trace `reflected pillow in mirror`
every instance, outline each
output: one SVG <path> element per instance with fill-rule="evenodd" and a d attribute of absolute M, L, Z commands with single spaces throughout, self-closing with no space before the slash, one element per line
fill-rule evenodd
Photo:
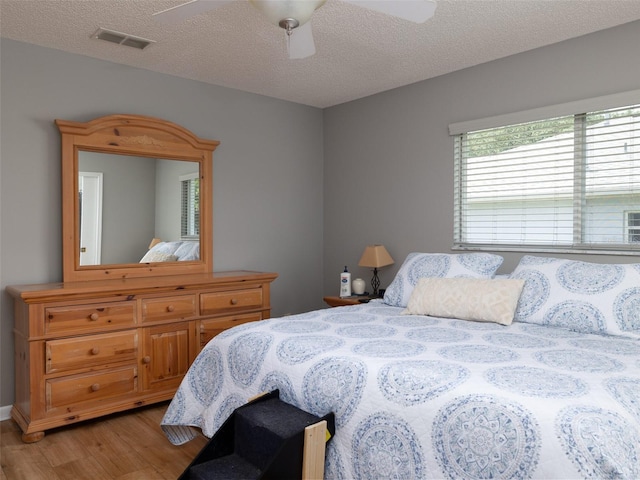
<path fill-rule="evenodd" d="M 150 251 L 158 252 L 175 255 L 178 248 L 182 245 L 183 241 L 166 242 L 168 241 L 160 241 L 153 246 Z"/>
<path fill-rule="evenodd" d="M 159 251 L 149 250 L 140 261 L 140 263 L 165 262 L 174 262 L 178 260 L 178 257 L 175 255 L 162 252 Z"/>
<path fill-rule="evenodd" d="M 179 261 L 195 261 L 199 260 L 199 241 L 184 241 L 175 251 L 174 253 Z"/>

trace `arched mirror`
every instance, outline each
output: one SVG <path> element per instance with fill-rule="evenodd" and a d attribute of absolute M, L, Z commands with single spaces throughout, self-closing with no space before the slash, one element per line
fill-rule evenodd
<path fill-rule="evenodd" d="M 62 138 L 63 277 L 65 282 L 73 281 L 211 272 L 212 268 L 212 153 L 220 142 L 199 138 L 181 126 L 156 118 L 133 115 L 110 115 L 84 123 L 56 120 Z"/>

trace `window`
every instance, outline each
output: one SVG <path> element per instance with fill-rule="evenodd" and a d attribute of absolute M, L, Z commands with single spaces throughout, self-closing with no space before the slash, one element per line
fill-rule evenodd
<path fill-rule="evenodd" d="M 199 200 L 199 178 L 197 172 L 192 174 L 180 176 L 181 188 L 181 236 L 183 240 L 191 240 L 195 238 L 199 238 L 200 201 Z"/>
<path fill-rule="evenodd" d="M 629 243 L 640 243 L 640 211 L 633 212 L 625 212 L 626 222 L 626 230 L 627 238 Z"/>
<path fill-rule="evenodd" d="M 622 107 L 554 117 L 520 123 L 506 124 L 478 130 L 458 132 L 455 136 L 455 225 L 454 246 L 460 248 L 486 248 L 582 251 L 640 251 L 640 104 Z"/>

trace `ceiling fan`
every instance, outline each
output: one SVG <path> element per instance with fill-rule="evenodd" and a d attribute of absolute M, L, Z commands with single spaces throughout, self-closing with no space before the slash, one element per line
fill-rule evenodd
<path fill-rule="evenodd" d="M 310 21 L 312 14 L 326 2 L 326 0 L 247 0 L 263 14 L 268 21 L 284 29 L 286 35 L 290 59 L 302 59 L 313 55 L 316 51 Z M 416 23 L 422 23 L 432 17 L 436 8 L 436 0 L 340 0 L 340 1 Z M 185 3 L 153 14 L 154 18 L 163 23 L 176 23 L 201 13 L 215 9 L 237 0 L 191 0 Z"/>

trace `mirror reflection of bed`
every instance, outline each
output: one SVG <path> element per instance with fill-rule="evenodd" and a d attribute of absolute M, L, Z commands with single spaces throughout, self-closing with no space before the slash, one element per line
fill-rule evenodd
<path fill-rule="evenodd" d="M 149 245 L 149 251 L 141 258 L 140 263 L 165 262 L 188 261 L 194 261 L 199 259 L 199 253 L 200 247 L 198 241 L 173 241 L 165 242 L 158 238 L 154 238 Z"/>

